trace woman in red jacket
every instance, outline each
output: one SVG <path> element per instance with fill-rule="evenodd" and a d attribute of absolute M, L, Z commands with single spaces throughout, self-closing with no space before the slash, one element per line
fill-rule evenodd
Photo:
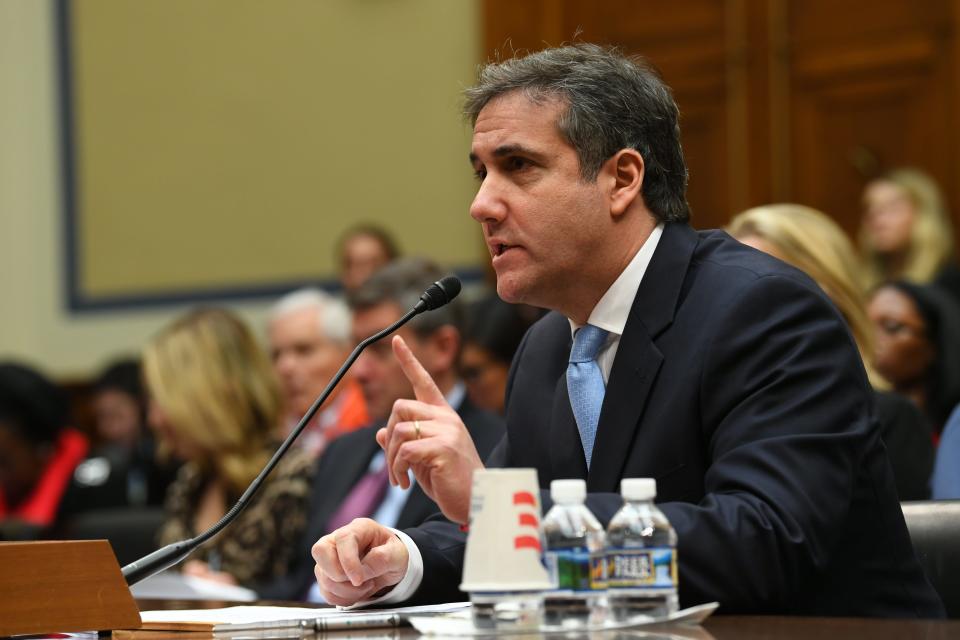
<path fill-rule="evenodd" d="M 26 539 L 39 537 L 56 522 L 63 496 L 75 468 L 87 452 L 88 442 L 81 433 L 67 426 L 67 405 L 60 389 L 35 370 L 19 364 L 0 362 L 0 539 Z"/>

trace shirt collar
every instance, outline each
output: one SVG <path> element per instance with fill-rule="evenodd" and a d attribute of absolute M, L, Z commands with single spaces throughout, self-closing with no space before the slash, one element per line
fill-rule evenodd
<path fill-rule="evenodd" d="M 641 282 L 662 234 L 664 224 L 660 223 L 653 230 L 627 266 L 600 299 L 588 318 L 588 324 L 601 328 L 618 337 L 622 335 L 633 303 Z M 572 334 L 582 326 L 569 320 Z"/>
<path fill-rule="evenodd" d="M 458 380 L 451 389 L 445 396 L 445 400 L 455 411 L 459 410 L 466 396 L 466 390 L 464 382 Z"/>

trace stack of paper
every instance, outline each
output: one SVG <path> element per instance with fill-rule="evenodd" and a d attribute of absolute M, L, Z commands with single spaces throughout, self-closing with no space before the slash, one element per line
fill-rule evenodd
<path fill-rule="evenodd" d="M 141 629 L 147 631 L 189 631 L 223 633 L 232 633 L 240 631 L 281 630 L 298 630 L 307 632 L 365 628 L 394 627 L 404 624 L 411 615 L 433 615 L 466 609 L 470 606 L 467 601 L 437 605 L 388 609 L 344 611 L 336 608 L 316 608 L 257 606 L 241 606 L 216 609 L 144 611 L 140 614 L 143 623 Z"/>

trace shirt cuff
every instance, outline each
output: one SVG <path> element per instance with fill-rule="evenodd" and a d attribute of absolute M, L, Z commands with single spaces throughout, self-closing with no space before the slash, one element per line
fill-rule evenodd
<path fill-rule="evenodd" d="M 362 601 L 346 607 L 338 607 L 338 609 L 349 610 L 360 608 L 376 604 L 393 604 L 402 602 L 410 598 L 418 589 L 422 581 L 424 570 L 422 556 L 414 541 L 402 531 L 388 527 L 401 541 L 407 549 L 408 555 L 408 563 L 405 575 L 390 591 L 376 598 Z"/>

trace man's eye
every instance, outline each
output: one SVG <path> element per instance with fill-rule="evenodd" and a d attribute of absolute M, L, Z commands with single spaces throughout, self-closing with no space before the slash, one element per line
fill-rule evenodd
<path fill-rule="evenodd" d="M 485 168 L 475 169 L 474 173 L 475 179 L 482 182 L 485 178 L 487 173 Z"/>
<path fill-rule="evenodd" d="M 527 167 L 530 163 L 526 158 L 518 157 L 512 157 L 508 159 L 506 164 L 508 170 L 513 171 L 521 170 Z"/>
<path fill-rule="evenodd" d="M 299 344 L 295 346 L 294 351 L 298 356 L 308 356 L 312 354 L 315 349 L 315 345 L 311 344 Z"/>

